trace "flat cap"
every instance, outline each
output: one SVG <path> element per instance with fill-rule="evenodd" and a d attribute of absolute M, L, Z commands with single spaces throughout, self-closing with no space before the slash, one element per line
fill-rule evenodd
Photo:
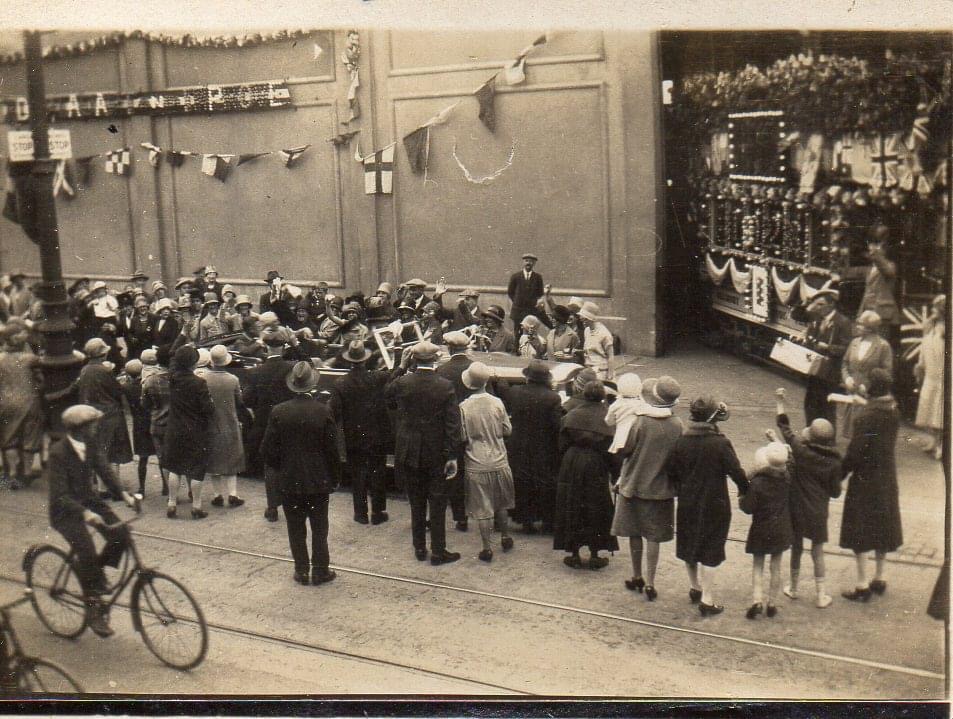
<path fill-rule="evenodd" d="M 63 424 L 66 428 L 73 428 L 81 426 L 90 422 L 98 420 L 104 416 L 103 412 L 89 405 L 83 404 L 78 404 L 68 408 L 62 413 L 61 417 Z"/>

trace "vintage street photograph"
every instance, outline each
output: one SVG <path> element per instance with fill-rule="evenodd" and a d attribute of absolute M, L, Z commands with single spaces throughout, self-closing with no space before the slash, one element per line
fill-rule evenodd
<path fill-rule="evenodd" d="M 4 173 L 0 257 L 0 713 L 105 712 L 111 700 L 312 698 L 309 711 L 346 715 L 360 708 L 321 700 L 402 701 L 386 711 L 465 714 L 468 704 L 426 710 L 424 700 L 503 701 L 513 716 L 561 699 L 674 702 L 766 702 L 847 701 L 819 711 L 871 716 L 855 702 L 907 702 L 904 716 L 945 716 L 949 691 L 951 144 L 953 140 L 953 23 L 874 13 L 862 0 L 833 4 L 828 14 L 739 16 L 675 7 L 571 9 L 462 5 L 357 1 L 250 12 L 221 2 L 138 16 L 54 5 L 23 16 L 0 7 L 0 165 Z M 127 713 L 182 711 L 158 702 Z M 577 703 L 573 715 L 609 711 Z"/>

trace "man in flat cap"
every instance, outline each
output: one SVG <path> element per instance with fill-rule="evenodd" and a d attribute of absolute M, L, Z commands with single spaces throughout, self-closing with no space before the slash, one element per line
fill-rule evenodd
<path fill-rule="evenodd" d="M 507 293 L 512 303 L 511 316 L 514 328 L 514 334 L 518 337 L 521 332 L 521 325 L 523 318 L 530 314 L 535 314 L 538 301 L 544 296 L 544 284 L 542 276 L 533 270 L 538 260 L 537 255 L 530 253 L 526 253 L 522 256 L 523 268 L 510 277 Z"/>
<path fill-rule="evenodd" d="M 808 424 L 819 418 L 827 419 L 836 428 L 836 409 L 827 399 L 828 395 L 839 390 L 842 358 L 852 338 L 852 326 L 850 320 L 838 311 L 839 290 L 827 288 L 816 292 L 805 306 L 795 308 L 792 317 L 799 321 L 808 321 L 805 344 L 822 355 L 813 362 L 807 379 L 804 406 L 805 417 Z"/>
<path fill-rule="evenodd" d="M 99 597 L 108 591 L 103 566 L 117 566 L 125 548 L 128 531 L 123 527 L 114 531 L 107 526 L 118 523 L 119 519 L 94 489 L 94 479 L 97 474 L 115 499 L 122 499 L 131 507 L 139 509 L 136 500 L 123 489 L 113 469 L 99 453 L 96 438 L 99 422 L 104 413 L 89 405 L 73 405 L 61 415 L 67 435 L 51 448 L 46 472 L 49 485 L 49 523 L 64 536 L 75 554 L 73 563 L 90 610 L 89 627 L 100 636 L 107 637 L 113 633 Z M 101 556 L 97 555 L 95 546 L 85 524 L 93 525 L 108 541 Z"/>
<path fill-rule="evenodd" d="M 394 377 L 385 389 L 385 400 L 389 408 L 395 411 L 396 428 L 395 449 L 395 471 L 398 483 L 406 489 L 411 507 L 413 543 L 417 560 L 424 561 L 427 557 L 428 507 L 431 544 L 431 564 L 438 565 L 458 561 L 460 553 L 446 551 L 446 514 L 448 496 L 448 480 L 457 474 L 456 448 L 462 439 L 459 409 L 452 383 L 435 373 L 439 347 L 423 340 L 402 355 L 400 366 L 394 370 Z M 408 372 L 412 362 L 416 365 L 414 371 Z"/>

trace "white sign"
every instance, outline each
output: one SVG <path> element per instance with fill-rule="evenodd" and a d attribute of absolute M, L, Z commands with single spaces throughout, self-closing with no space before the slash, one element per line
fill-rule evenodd
<path fill-rule="evenodd" d="M 34 159 L 34 145 L 31 131 L 25 130 L 8 131 L 9 162 L 16 162 L 30 161 Z M 71 139 L 69 130 L 49 128 L 48 133 L 50 158 L 58 160 L 72 159 Z"/>

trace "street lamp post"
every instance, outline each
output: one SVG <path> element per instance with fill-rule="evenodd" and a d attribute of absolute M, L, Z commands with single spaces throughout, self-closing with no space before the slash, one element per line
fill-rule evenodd
<path fill-rule="evenodd" d="M 28 98 L 34 154 L 30 175 L 35 214 L 35 231 L 33 239 L 39 247 L 42 277 L 38 292 L 43 304 L 44 318 L 37 327 L 43 338 L 44 353 L 41 361 L 45 382 L 45 404 L 51 429 L 59 430 L 61 410 L 73 400 L 71 388 L 81 361 L 73 353 L 71 333 L 73 326 L 69 316 L 68 301 L 62 274 L 57 217 L 53 194 L 53 176 L 55 172 L 55 161 L 49 158 L 48 124 L 42 56 L 41 33 L 37 31 L 24 31 L 24 40 Z"/>

